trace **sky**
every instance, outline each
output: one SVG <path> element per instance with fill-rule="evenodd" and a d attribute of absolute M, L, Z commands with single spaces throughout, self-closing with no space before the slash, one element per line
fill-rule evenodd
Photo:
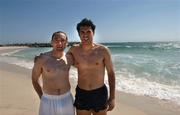
<path fill-rule="evenodd" d="M 180 41 L 180 0 L 0 0 L 0 44 L 15 43 L 19 43 L 50 42 L 51 37 L 53 32 L 59 31 L 63 31 L 67 33 L 69 41 L 80 41 L 78 34 L 76 30 L 76 26 L 83 18 L 87 18 L 92 20 L 96 26 L 94 38 L 94 42 L 141 42 L 164 41 Z"/>

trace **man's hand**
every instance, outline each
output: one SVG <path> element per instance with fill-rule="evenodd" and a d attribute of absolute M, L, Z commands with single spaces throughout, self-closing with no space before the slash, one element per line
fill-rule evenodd
<path fill-rule="evenodd" d="M 109 111 L 113 110 L 113 109 L 115 106 L 115 99 L 109 99 L 108 102 L 108 106 L 107 111 Z"/>

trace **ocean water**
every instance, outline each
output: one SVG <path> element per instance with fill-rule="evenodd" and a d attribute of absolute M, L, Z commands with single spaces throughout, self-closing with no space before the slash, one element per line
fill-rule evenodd
<path fill-rule="evenodd" d="M 116 90 L 137 95 L 141 95 L 158 98 L 164 100 L 170 101 L 180 105 L 180 42 L 145 42 L 135 43 L 131 42 L 129 43 L 105 43 L 104 45 L 110 49 L 116 76 Z M 28 48 L 24 50 L 18 50 L 8 53 L 1 54 L 0 60 L 5 62 L 14 64 L 25 67 L 25 68 L 32 69 L 33 65 L 33 59 L 35 55 L 39 55 L 39 53 L 49 51 L 52 49 L 50 48 Z M 70 77 L 77 80 L 77 72 L 75 68 L 72 68 L 70 72 Z M 105 81 L 107 84 L 107 74 Z M 66 51 L 69 49 L 67 47 Z"/>

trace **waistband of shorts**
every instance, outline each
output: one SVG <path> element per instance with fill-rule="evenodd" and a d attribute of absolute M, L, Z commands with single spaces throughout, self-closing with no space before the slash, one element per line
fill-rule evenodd
<path fill-rule="evenodd" d="M 104 87 L 106 89 L 107 88 L 105 84 L 103 86 L 96 89 L 88 90 L 83 89 L 79 88 L 78 84 L 76 88 L 76 89 L 81 91 L 89 93 L 87 92 L 94 92 L 102 90 L 104 90 Z"/>
<path fill-rule="evenodd" d="M 60 95 L 50 95 L 46 93 L 42 93 L 44 94 L 42 96 L 47 98 L 50 99 L 61 99 L 66 97 L 72 94 L 71 93 L 70 91 L 69 91 L 65 93 Z"/>

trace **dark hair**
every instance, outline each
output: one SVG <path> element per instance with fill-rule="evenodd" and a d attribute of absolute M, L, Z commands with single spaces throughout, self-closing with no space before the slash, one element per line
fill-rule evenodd
<path fill-rule="evenodd" d="M 62 33 L 66 36 L 66 40 L 68 40 L 68 38 L 65 32 L 61 31 L 56 31 L 58 32 L 54 32 L 52 36 L 51 40 L 53 40 L 53 37 L 58 33 Z"/>
<path fill-rule="evenodd" d="M 79 33 L 81 25 L 82 26 L 90 26 L 94 34 L 94 32 L 96 27 L 90 19 L 89 19 L 86 18 L 82 19 L 80 23 L 78 23 L 76 28 L 78 32 Z"/>

